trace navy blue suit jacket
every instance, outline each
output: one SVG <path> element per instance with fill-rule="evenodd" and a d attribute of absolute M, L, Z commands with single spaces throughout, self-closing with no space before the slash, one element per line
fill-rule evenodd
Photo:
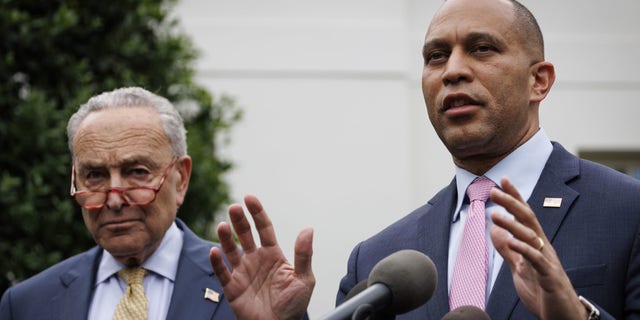
<path fill-rule="evenodd" d="M 640 202 L 640 181 L 606 167 L 575 157 L 555 142 L 553 151 L 528 202 L 555 249 L 576 291 L 598 306 L 604 319 L 640 319 Z M 457 196 L 455 179 L 426 204 L 367 240 L 358 244 L 350 255 L 347 274 L 341 281 L 337 299 L 338 305 L 355 284 L 367 278 L 373 266 L 381 259 L 398 250 L 411 249 L 421 251 L 432 259 L 436 266 L 438 274 L 438 284 L 433 297 L 424 305 L 408 313 L 397 316 L 397 319 L 439 319 L 449 311 L 447 286 L 448 254 L 450 226 Z M 492 320 L 509 319 L 534 319 L 517 296 L 509 266 L 504 263 L 492 290 L 486 309 Z M 545 197 L 562 198 L 561 208 L 542 207 Z"/>
<path fill-rule="evenodd" d="M 0 307 L 0 320 L 19 319 L 86 319 L 94 287 L 95 279 L 102 251 L 98 246 L 90 250 L 65 260 L 30 278 L 8 289 L 3 295 Z M 177 226 L 184 232 L 184 240 L 167 319 L 231 319 L 235 318 L 222 292 L 222 287 L 214 274 L 208 258 L 210 248 L 216 244 L 200 239 L 180 220 L 176 219 Z M 216 303 L 203 298 L 206 287 L 221 293 L 220 301 Z"/>

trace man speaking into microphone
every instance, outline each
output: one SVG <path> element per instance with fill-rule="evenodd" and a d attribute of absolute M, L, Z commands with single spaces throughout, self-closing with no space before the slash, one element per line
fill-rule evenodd
<path fill-rule="evenodd" d="M 422 88 L 428 116 L 435 131 L 451 155 L 456 171 L 454 179 L 424 205 L 355 247 L 348 260 L 347 273 L 340 283 L 336 304 L 342 303 L 348 292 L 368 276 L 377 263 L 394 252 L 407 249 L 421 251 L 432 259 L 437 269 L 438 285 L 432 298 L 424 305 L 400 315 L 396 319 L 440 319 L 451 310 L 464 306 L 473 306 L 484 311 L 493 319 L 640 319 L 640 182 L 614 170 L 577 158 L 547 136 L 539 122 L 539 108 L 555 81 L 554 65 L 545 60 L 542 34 L 534 16 L 516 0 L 446 0 L 430 22 L 422 50 L 423 57 Z M 229 225 L 223 222 L 218 229 L 223 250 L 213 248 L 210 255 L 212 265 L 223 286 L 225 294 L 236 316 L 241 319 L 299 319 L 307 307 L 315 282 L 311 267 L 313 230 L 303 229 L 296 240 L 294 265 L 289 264 L 278 246 L 272 224 L 257 198 L 248 195 L 244 201 L 257 229 L 262 246 L 255 246 L 249 223 L 240 205 L 230 206 L 229 213 L 243 250 L 236 248 Z M 231 265 L 230 271 L 222 261 L 223 251 Z"/>

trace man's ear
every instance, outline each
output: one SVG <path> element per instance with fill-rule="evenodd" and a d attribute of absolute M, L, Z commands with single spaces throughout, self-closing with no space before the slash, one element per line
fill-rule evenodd
<path fill-rule="evenodd" d="M 190 179 L 192 168 L 192 159 L 187 155 L 181 157 L 176 161 L 175 166 L 177 170 L 178 174 L 176 181 L 175 179 L 176 195 L 176 205 L 179 206 L 183 203 L 188 187 Z"/>
<path fill-rule="evenodd" d="M 555 80 L 555 70 L 553 64 L 547 61 L 543 61 L 535 64 L 530 67 L 531 77 L 532 81 L 531 85 L 530 98 L 530 103 L 539 103 L 546 97 L 550 90 Z"/>

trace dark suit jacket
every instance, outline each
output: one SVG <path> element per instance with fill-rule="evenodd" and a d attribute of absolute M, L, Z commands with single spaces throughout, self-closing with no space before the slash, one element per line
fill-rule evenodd
<path fill-rule="evenodd" d="M 598 306 L 604 319 L 616 318 L 639 319 L 640 315 L 640 203 L 640 181 L 603 166 L 575 157 L 555 142 L 553 151 L 528 202 L 536 215 L 556 251 L 576 291 Z M 438 270 L 438 283 L 434 295 L 425 305 L 400 316 L 396 319 L 439 319 L 448 312 L 447 272 L 450 225 L 457 195 L 455 180 L 441 191 L 426 204 L 369 239 L 358 244 L 350 255 L 347 274 L 341 281 L 337 299 L 338 305 L 355 284 L 367 278 L 373 266 L 381 259 L 398 250 L 413 249 L 423 252 L 432 259 Z M 486 310 L 492 320 L 509 319 L 535 319 L 527 310 L 516 294 L 508 264 L 504 263 L 490 295 Z M 544 197 L 562 198 L 561 208 L 543 208 Z"/>
<path fill-rule="evenodd" d="M 90 250 L 65 260 L 30 278 L 10 288 L 4 293 L 0 306 L 0 320 L 16 319 L 86 319 L 93 291 L 93 286 L 102 251 L 99 247 L 95 247 Z M 199 239 L 180 219 L 176 219 L 177 226 L 184 232 L 184 242 L 181 254 L 167 319 L 234 319 L 233 313 L 223 295 L 221 286 L 214 274 L 208 258 L 210 248 L 216 244 Z M 220 302 L 216 303 L 203 298 L 206 287 L 221 293 Z"/>

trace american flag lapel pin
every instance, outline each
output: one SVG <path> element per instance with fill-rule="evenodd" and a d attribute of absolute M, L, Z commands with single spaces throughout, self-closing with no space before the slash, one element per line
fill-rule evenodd
<path fill-rule="evenodd" d="M 561 207 L 562 199 L 562 198 L 545 197 L 543 204 L 543 207 L 556 208 L 557 208 Z"/>
<path fill-rule="evenodd" d="M 206 288 L 204 296 L 204 298 L 216 303 L 218 303 L 220 298 L 220 293 L 216 291 L 209 288 Z"/>

